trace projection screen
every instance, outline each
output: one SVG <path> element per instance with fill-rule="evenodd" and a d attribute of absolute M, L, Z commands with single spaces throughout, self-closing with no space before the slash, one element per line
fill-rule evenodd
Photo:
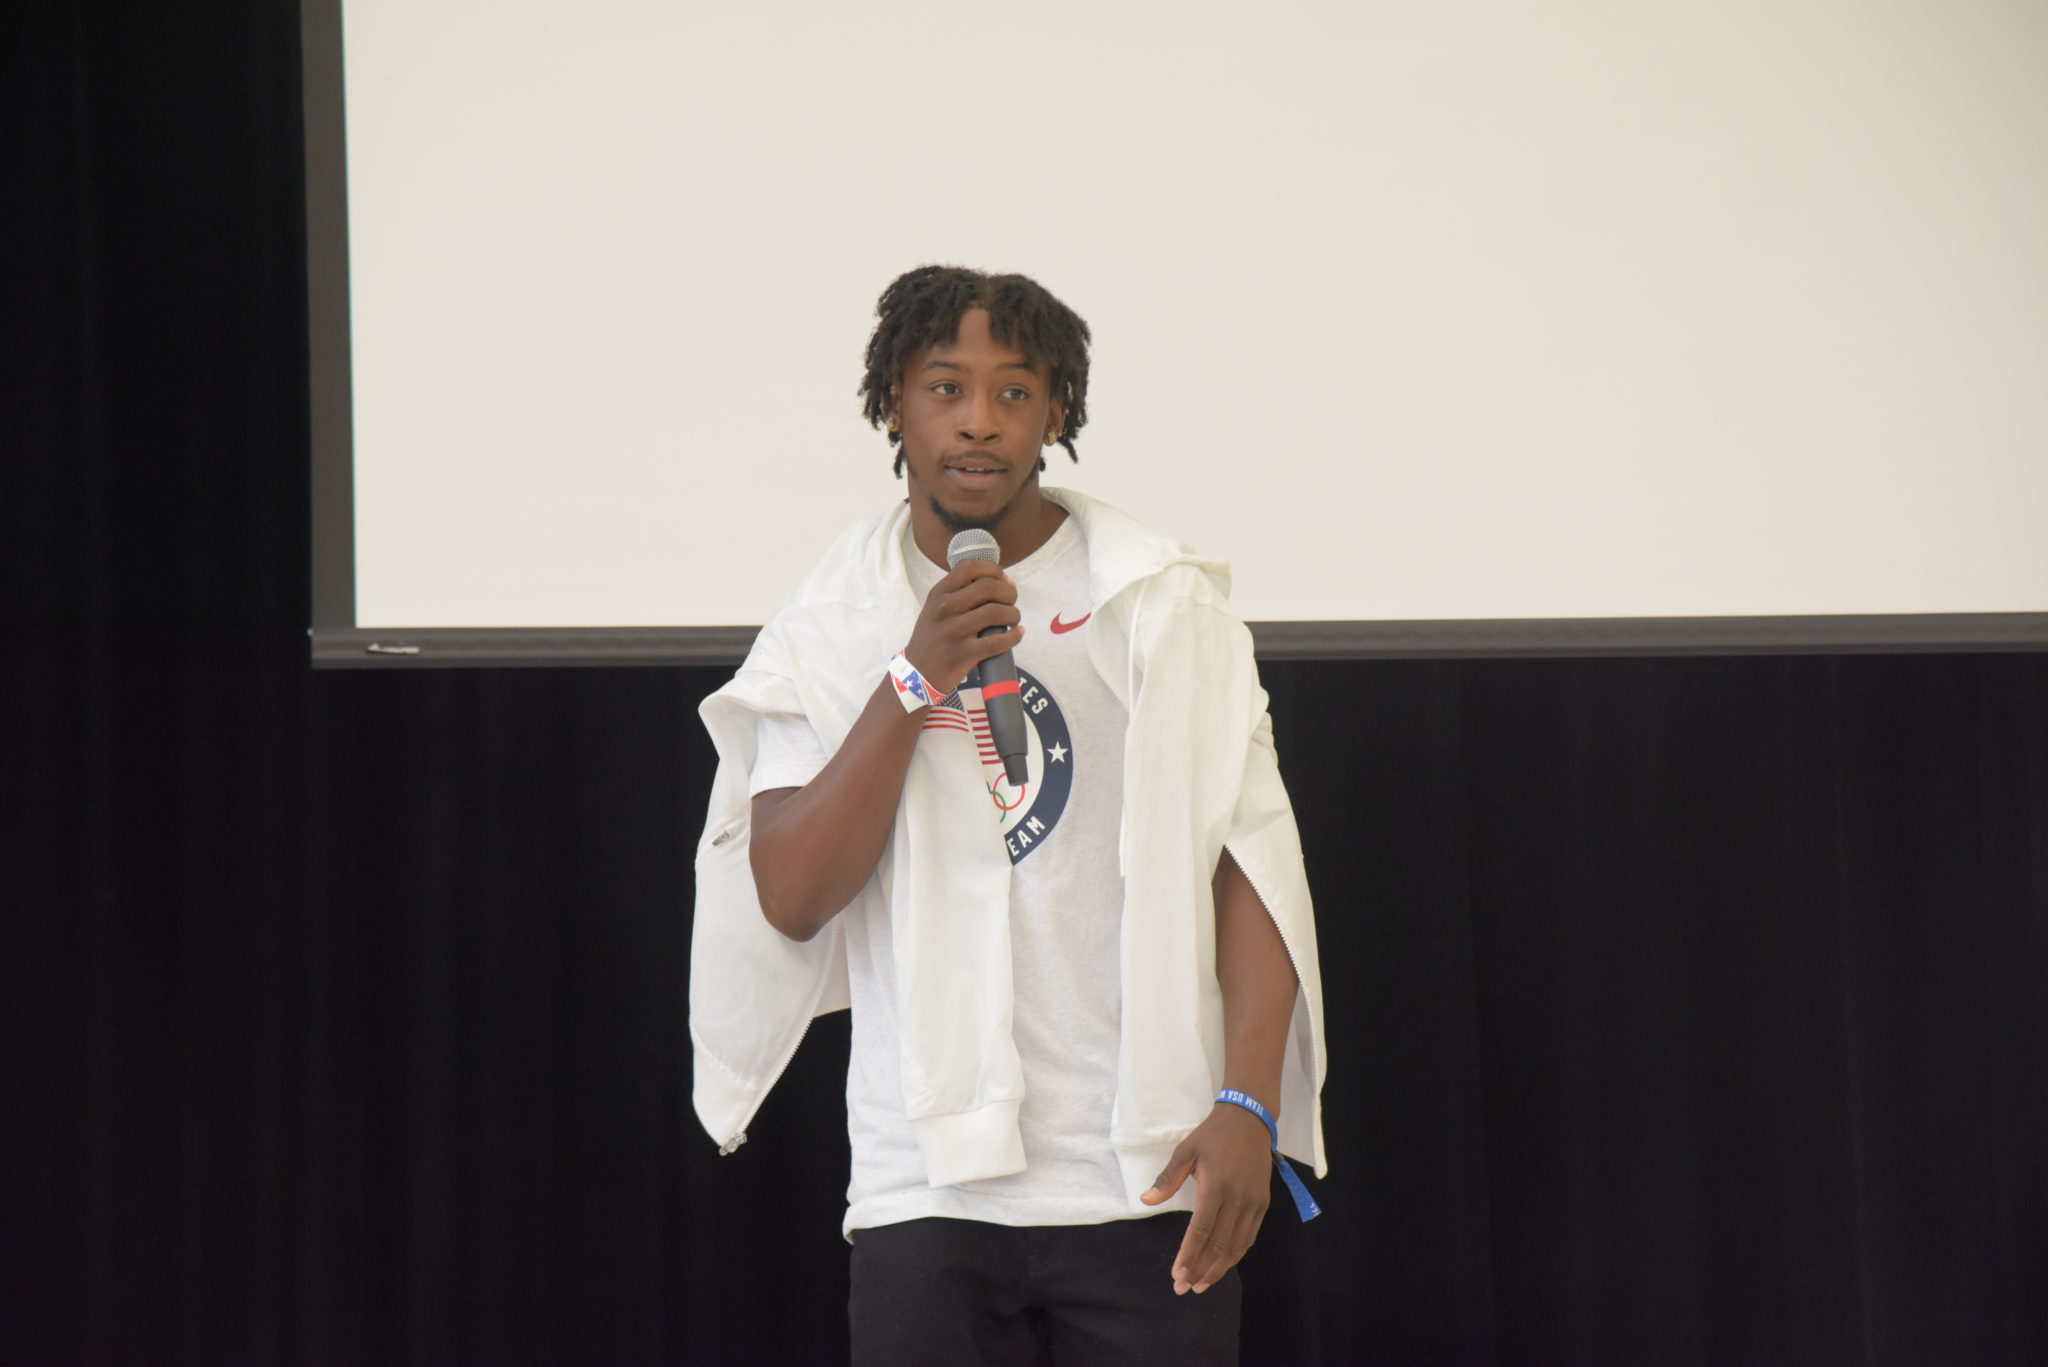
<path fill-rule="evenodd" d="M 1266 2 L 1050 0 L 1022 9 L 907 4 L 310 0 L 304 4 L 315 492 L 314 659 L 325 666 L 735 660 L 792 581 L 842 527 L 904 496 L 854 396 L 876 295 L 901 270 L 935 261 L 1034 275 L 1093 326 L 1092 421 L 1049 473 L 1234 566 L 1234 601 L 1269 656 L 2043 648 L 2048 636 L 2048 8 L 2027 0 L 1726 0 L 1718 4 Z"/>

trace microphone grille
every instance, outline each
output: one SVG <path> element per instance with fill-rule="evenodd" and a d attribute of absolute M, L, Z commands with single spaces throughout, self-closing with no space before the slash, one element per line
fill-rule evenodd
<path fill-rule="evenodd" d="M 981 529 L 968 529 L 958 533 L 950 541 L 947 552 L 948 568 L 957 568 L 964 560 L 985 560 L 996 564 L 1000 559 L 998 543 L 988 531 Z"/>

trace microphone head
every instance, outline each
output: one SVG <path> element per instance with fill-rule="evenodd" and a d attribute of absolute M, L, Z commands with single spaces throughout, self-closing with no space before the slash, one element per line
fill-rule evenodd
<path fill-rule="evenodd" d="M 1000 555 L 997 541 L 987 530 L 972 528 L 960 532 L 951 539 L 947 552 L 948 568 L 956 568 L 965 560 L 983 560 L 999 564 Z"/>

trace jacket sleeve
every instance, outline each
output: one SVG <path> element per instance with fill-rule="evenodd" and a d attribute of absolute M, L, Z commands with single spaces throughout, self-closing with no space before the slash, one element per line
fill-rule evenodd
<path fill-rule="evenodd" d="M 1323 1003 L 1313 913 L 1297 825 L 1279 769 L 1270 714 L 1265 711 L 1265 691 L 1259 690 L 1260 712 L 1247 745 L 1238 802 L 1225 844 L 1273 919 L 1295 969 L 1299 985 L 1282 1074 L 1280 1145 L 1285 1154 L 1311 1164 L 1319 1178 L 1328 1172 L 1321 1127 L 1320 1096 L 1325 1070 Z"/>
<path fill-rule="evenodd" d="M 720 757 L 706 820 L 695 854 L 696 896 L 691 932 L 690 1029 L 693 1048 L 693 1101 L 701 1123 L 725 1152 L 737 1146 L 762 1098 L 786 1066 L 813 1016 L 847 1005 L 843 935 L 836 925 L 807 942 L 794 942 L 773 929 L 761 913 L 751 870 L 749 777 L 755 762 L 759 717 L 775 713 L 803 714 L 796 687 L 787 674 L 774 668 L 775 642 L 760 641 L 735 679 L 705 700 L 699 710 Z"/>
<path fill-rule="evenodd" d="M 1146 758 L 1155 765 L 1140 785 L 1126 772 L 1126 835 L 1133 806 L 1163 786 L 1180 803 L 1193 802 L 1196 827 L 1214 833 L 1200 851 L 1202 887 L 1195 892 L 1198 905 L 1208 906 L 1206 880 L 1223 848 L 1231 853 L 1276 925 L 1299 982 L 1283 1066 L 1278 1126 L 1281 1150 L 1323 1174 L 1327 1168 L 1321 1131 L 1320 1092 L 1324 1076 L 1323 1001 L 1312 907 L 1294 814 L 1280 774 L 1267 695 L 1259 682 L 1250 633 L 1209 579 L 1179 568 L 1163 574 L 1156 598 L 1140 597 L 1132 613 L 1131 634 L 1144 642 L 1138 711 L 1165 712 L 1186 719 L 1176 743 Z M 1143 869 L 1126 848 L 1126 886 L 1135 889 Z"/>

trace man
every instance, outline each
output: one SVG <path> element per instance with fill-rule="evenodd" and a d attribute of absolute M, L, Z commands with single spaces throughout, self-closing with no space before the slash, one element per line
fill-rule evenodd
<path fill-rule="evenodd" d="M 1088 328 L 1033 280 L 928 266 L 899 277 L 881 297 L 862 390 L 870 422 L 887 428 L 908 499 L 845 533 L 777 611 L 735 679 L 702 707 L 722 759 L 700 854 L 691 997 L 697 1107 L 708 1131 L 730 1152 L 815 1014 L 849 1004 L 854 1011 L 848 1101 L 853 1168 L 845 1230 L 853 1245 L 851 1317 L 855 1362 L 1024 1362 L 1236 1361 L 1237 1263 L 1254 1239 L 1268 1204 L 1276 1145 L 1323 1169 L 1317 1096 L 1322 1076 L 1320 993 L 1306 882 L 1245 627 L 1227 608 L 1225 569 L 1071 491 L 1041 488 L 1042 448 L 1072 445 L 1086 418 Z M 988 742 L 977 665 L 1012 650 L 1031 740 L 1028 781 L 1012 786 Z M 992 533 L 1001 558 L 945 568 L 950 538 L 971 527 Z"/>

